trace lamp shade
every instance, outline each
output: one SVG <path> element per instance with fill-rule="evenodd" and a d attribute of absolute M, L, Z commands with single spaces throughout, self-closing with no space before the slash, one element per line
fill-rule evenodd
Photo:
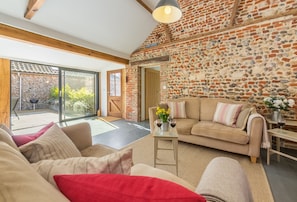
<path fill-rule="evenodd" d="M 152 13 L 153 17 L 157 22 L 164 23 L 172 23 L 178 21 L 182 16 L 182 12 L 177 2 L 177 0 L 160 0 L 160 1 L 155 8 Z"/>

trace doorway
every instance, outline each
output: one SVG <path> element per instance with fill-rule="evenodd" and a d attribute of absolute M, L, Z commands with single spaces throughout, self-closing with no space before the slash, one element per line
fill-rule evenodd
<path fill-rule="evenodd" d="M 107 110 L 107 115 L 110 116 L 121 118 L 122 118 L 122 97 L 123 93 L 122 80 L 122 70 L 115 70 L 111 71 L 108 71 L 107 74 L 107 105 L 108 103 Z"/>

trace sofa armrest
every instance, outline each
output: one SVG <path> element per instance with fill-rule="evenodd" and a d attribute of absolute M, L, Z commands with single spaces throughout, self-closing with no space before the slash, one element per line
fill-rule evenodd
<path fill-rule="evenodd" d="M 92 146 L 92 142 L 91 129 L 89 123 L 85 122 L 83 123 L 79 123 L 74 125 L 68 126 L 62 128 L 63 132 L 68 136 L 79 150 L 80 151 L 81 151 L 91 146 Z"/>
<path fill-rule="evenodd" d="M 195 191 L 205 197 L 207 201 L 226 202 L 224 201 L 233 202 L 252 202 L 253 199 L 248 180 L 244 171 L 238 161 L 227 157 L 216 157 L 208 164 L 205 170 Z"/>
<path fill-rule="evenodd" d="M 249 149 L 249 153 L 248 154 L 251 158 L 252 162 L 253 160 L 254 157 L 254 162 L 260 155 L 260 149 L 262 140 L 263 130 L 264 125 L 263 120 L 261 117 L 256 117 L 251 120 L 250 129 Z"/>
<path fill-rule="evenodd" d="M 158 107 L 149 107 L 149 116 L 150 130 L 152 134 L 155 127 L 155 123 L 154 125 L 155 120 L 157 120 L 157 118 L 158 118 L 156 114 L 157 108 Z"/>

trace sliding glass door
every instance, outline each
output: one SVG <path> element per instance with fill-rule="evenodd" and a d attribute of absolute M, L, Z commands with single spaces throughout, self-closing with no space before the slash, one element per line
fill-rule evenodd
<path fill-rule="evenodd" d="M 93 116 L 96 114 L 96 110 L 98 106 L 96 95 L 98 83 L 98 73 L 92 72 L 85 72 L 72 70 L 60 69 L 60 83 L 59 87 L 60 109 L 60 122 L 89 116 Z"/>

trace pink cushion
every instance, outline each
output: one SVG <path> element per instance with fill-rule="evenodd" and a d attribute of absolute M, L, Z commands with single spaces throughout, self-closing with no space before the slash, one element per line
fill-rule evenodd
<path fill-rule="evenodd" d="M 242 104 L 231 104 L 218 102 L 216 108 L 216 110 L 214 116 L 213 121 L 216 122 L 229 126 L 235 126 L 235 124 L 237 120 L 237 118 L 241 110 L 242 106 Z"/>
<path fill-rule="evenodd" d="M 20 146 L 32 141 L 36 139 L 45 133 L 48 129 L 54 125 L 54 122 L 52 122 L 48 124 L 41 129 L 36 133 L 20 135 L 13 135 L 12 137 L 17 146 Z"/>
<path fill-rule="evenodd" d="M 161 201 L 182 202 L 205 202 L 206 200 L 202 196 L 183 187 L 175 183 L 157 178 L 141 176 L 134 176 L 115 174 L 86 174 L 82 175 L 55 175 L 54 178 L 61 192 L 72 202 L 87 202 L 85 201 L 100 202 L 106 201 L 110 202 L 114 201 L 129 202 L 141 202 L 148 201 L 152 202 L 156 201 L 161 202 Z"/>

